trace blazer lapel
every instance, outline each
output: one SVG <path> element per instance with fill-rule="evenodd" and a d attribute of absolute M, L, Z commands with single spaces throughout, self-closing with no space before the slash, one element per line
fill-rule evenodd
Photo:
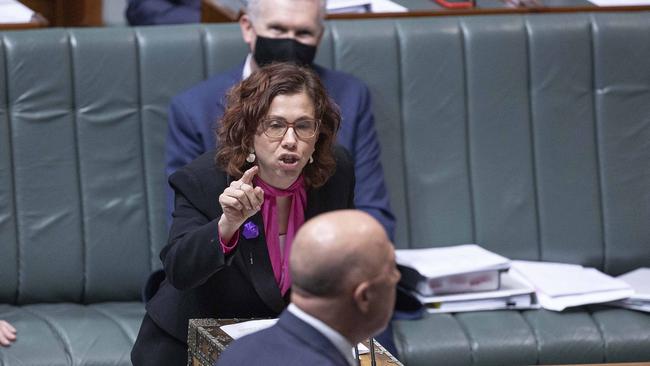
<path fill-rule="evenodd" d="M 259 212 L 246 221 L 251 221 L 258 227 L 259 233 L 258 238 L 247 239 L 240 237 L 240 246 L 239 251 L 250 274 L 252 283 L 256 291 L 265 304 L 276 313 L 281 313 L 287 304 L 283 298 L 275 279 L 265 240 L 264 227 L 261 213 Z"/>
<path fill-rule="evenodd" d="M 276 282 L 273 271 L 266 244 L 265 231 L 261 212 L 259 212 L 247 220 L 254 223 L 259 228 L 259 234 L 257 238 L 247 239 L 240 237 L 240 246 L 239 250 L 243 260 L 251 276 L 251 280 L 256 291 L 265 304 L 276 313 L 280 313 L 285 309 L 288 304 L 288 297 L 284 299 Z M 324 205 L 320 189 L 310 189 L 307 193 L 307 205 L 305 215 L 305 221 L 324 211 Z M 226 186 L 229 185 L 233 178 L 228 176 L 226 179 Z"/>
<path fill-rule="evenodd" d="M 307 193 L 307 206 L 305 212 L 305 221 L 309 220 L 315 216 L 319 213 L 323 212 L 323 204 L 321 201 L 318 189 L 309 189 Z"/>

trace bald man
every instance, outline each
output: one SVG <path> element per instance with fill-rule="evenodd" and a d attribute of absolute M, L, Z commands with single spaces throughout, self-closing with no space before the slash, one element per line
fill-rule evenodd
<path fill-rule="evenodd" d="M 396 286 L 401 276 L 396 267 L 393 247 L 381 224 L 371 216 L 359 210 L 343 210 L 322 214 L 305 223 L 294 240 L 290 261 L 290 272 L 293 280 L 290 306 L 282 313 L 275 326 L 242 338 L 232 343 L 220 357 L 217 366 L 242 365 L 330 365 L 351 366 L 355 364 L 352 351 L 353 345 L 378 333 L 385 328 L 391 316 L 395 302 Z"/>

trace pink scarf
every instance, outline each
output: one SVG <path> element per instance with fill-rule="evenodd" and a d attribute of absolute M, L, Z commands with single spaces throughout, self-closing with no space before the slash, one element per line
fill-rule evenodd
<path fill-rule="evenodd" d="M 304 222 L 304 214 L 307 202 L 303 176 L 301 174 L 298 179 L 287 189 L 281 189 L 273 187 L 265 182 L 257 176 L 254 177 L 254 185 L 262 188 L 264 192 L 264 200 L 261 207 L 262 215 L 265 228 L 265 234 L 268 251 L 276 281 L 283 295 L 288 291 L 291 286 L 291 278 L 289 270 L 289 257 L 291 249 L 291 245 L 295 235 Z M 282 197 L 285 196 L 291 196 L 291 204 L 288 219 L 284 250 L 280 250 L 278 217 L 276 197 Z"/>

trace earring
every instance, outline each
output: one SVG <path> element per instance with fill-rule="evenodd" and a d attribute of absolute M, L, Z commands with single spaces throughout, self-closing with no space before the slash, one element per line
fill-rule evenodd
<path fill-rule="evenodd" d="M 314 162 L 313 156 L 310 156 L 309 161 L 310 164 Z"/>
<path fill-rule="evenodd" d="M 255 152 L 250 152 L 246 158 L 246 161 L 249 163 L 253 163 L 255 161 L 256 157 L 257 156 L 253 153 Z"/>

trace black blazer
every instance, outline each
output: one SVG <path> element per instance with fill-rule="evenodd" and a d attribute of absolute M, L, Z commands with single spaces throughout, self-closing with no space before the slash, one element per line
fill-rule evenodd
<path fill-rule="evenodd" d="M 275 280 L 265 241 L 263 220 L 260 212 L 248 219 L 259 227 L 259 237 L 248 240 L 240 234 L 237 249 L 225 256 L 219 244 L 217 224 L 222 212 L 217 198 L 233 179 L 214 165 L 215 151 L 209 151 L 169 177 L 169 182 L 175 192 L 175 206 L 168 244 L 163 249 L 160 255 L 165 273 L 165 278 L 156 293 L 146 305 L 147 312 L 158 326 L 179 340 L 186 342 L 187 336 L 188 318 L 222 318 L 277 317 L 289 303 L 282 296 Z M 341 147 L 335 147 L 335 154 L 337 165 L 334 175 L 320 188 L 308 190 L 305 220 L 324 212 L 353 207 L 355 181 L 352 161 L 348 153 Z"/>

